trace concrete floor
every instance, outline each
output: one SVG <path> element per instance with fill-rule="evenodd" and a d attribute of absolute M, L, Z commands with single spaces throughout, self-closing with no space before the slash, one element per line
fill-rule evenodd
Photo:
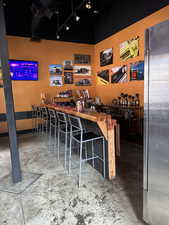
<path fill-rule="evenodd" d="M 25 135 L 20 135 L 19 142 L 22 165 L 22 171 L 27 172 L 42 173 L 41 177 L 21 194 L 16 194 L 0 191 L 0 225 L 104 225 L 143 225 L 140 219 L 142 210 L 142 148 L 135 144 L 122 141 L 122 151 L 120 160 L 117 161 L 117 178 L 112 181 L 105 180 L 99 173 L 88 164 L 84 164 L 83 169 L 84 173 L 82 177 L 83 186 L 79 189 L 77 185 L 77 179 L 78 169 L 76 165 L 78 161 L 78 156 L 74 154 L 74 168 L 70 177 L 63 168 L 63 154 L 59 162 L 55 157 L 55 153 L 48 150 L 47 141 L 42 137 L 33 136 L 30 134 Z M 10 157 L 7 138 L 0 137 L 0 179 L 10 172 Z"/>

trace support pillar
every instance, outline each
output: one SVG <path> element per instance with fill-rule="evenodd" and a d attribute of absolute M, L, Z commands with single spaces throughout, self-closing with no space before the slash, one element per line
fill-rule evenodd
<path fill-rule="evenodd" d="M 10 78 L 10 70 L 8 60 L 8 45 L 6 37 L 6 29 L 4 13 L 3 4 L 2 0 L 0 0 L 0 57 L 2 68 L 3 79 L 4 91 L 5 100 L 6 108 L 6 113 L 8 128 L 9 136 L 9 140 L 11 157 L 12 173 L 12 177 L 13 183 L 17 183 L 21 181 L 22 181 L 22 176 L 20 164 L 20 160 L 18 147 L 16 131 L 16 125 L 14 107 L 13 95 L 11 79 Z"/>

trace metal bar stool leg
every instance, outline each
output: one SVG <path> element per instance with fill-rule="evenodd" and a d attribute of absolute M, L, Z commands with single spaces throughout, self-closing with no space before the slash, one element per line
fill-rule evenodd
<path fill-rule="evenodd" d="M 87 147 L 87 143 L 85 141 L 85 159 L 87 159 L 87 151 L 88 151 Z"/>
<path fill-rule="evenodd" d="M 102 148 L 103 152 L 103 177 L 105 178 L 106 177 L 106 173 L 105 162 L 105 140 L 103 136 L 103 150 Z"/>
<path fill-rule="evenodd" d="M 36 133 L 39 134 L 39 114 L 37 113 L 36 128 Z"/>
<path fill-rule="evenodd" d="M 43 137 L 44 131 L 44 121 L 42 116 L 42 128 L 41 133 Z"/>
<path fill-rule="evenodd" d="M 34 116 L 34 134 L 36 134 L 36 123 L 37 115 L 37 111 L 35 111 Z"/>
<path fill-rule="evenodd" d="M 45 119 L 45 134 L 47 138 L 48 130 L 48 119 Z"/>
<path fill-rule="evenodd" d="M 78 185 L 80 188 L 81 184 L 81 179 L 82 165 L 82 159 L 83 161 L 82 156 L 82 150 L 83 144 L 81 141 L 80 146 L 80 161 L 79 174 L 79 180 Z"/>
<path fill-rule="evenodd" d="M 39 115 L 37 110 L 36 123 L 36 134 L 38 134 L 38 123 Z"/>
<path fill-rule="evenodd" d="M 70 143 L 69 156 L 69 167 L 68 172 L 70 175 L 71 171 L 71 163 L 72 149 L 72 132 L 70 132 Z"/>
<path fill-rule="evenodd" d="M 37 132 L 37 115 L 38 117 L 37 112 L 36 110 L 35 119 L 35 130 L 34 128 L 35 135 Z"/>
<path fill-rule="evenodd" d="M 67 158 L 67 143 L 68 135 L 66 131 L 65 136 L 65 156 L 64 157 L 65 159 L 64 166 L 66 170 Z"/>
<path fill-rule="evenodd" d="M 52 129 L 51 116 L 50 118 L 49 131 L 49 150 L 51 150 L 51 133 Z"/>
<path fill-rule="evenodd" d="M 57 126 L 55 122 L 54 133 L 54 151 L 56 151 L 56 142 L 57 130 Z"/>
<path fill-rule="evenodd" d="M 40 126 L 39 133 L 41 136 L 43 133 L 43 120 L 42 113 L 41 111 L 40 120 L 40 124 L 39 128 Z"/>
<path fill-rule="evenodd" d="M 40 113 L 39 120 L 38 128 L 39 132 L 39 135 L 41 135 L 42 129 L 42 118 Z"/>
<path fill-rule="evenodd" d="M 34 110 L 32 113 L 32 134 L 34 134 L 34 125 L 35 127 L 34 122 Z"/>
<path fill-rule="evenodd" d="M 58 153 L 57 151 L 58 154 L 57 156 L 59 161 L 60 156 L 60 122 L 58 125 L 58 144 L 57 148 L 58 147 L 57 149 Z"/>
<path fill-rule="evenodd" d="M 92 161 L 92 165 L 95 169 L 94 155 L 94 143 L 92 139 L 92 159 L 93 157 Z"/>

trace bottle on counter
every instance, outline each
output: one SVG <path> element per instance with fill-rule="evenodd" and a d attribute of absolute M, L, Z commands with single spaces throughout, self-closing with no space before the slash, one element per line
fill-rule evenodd
<path fill-rule="evenodd" d="M 120 105 L 121 105 L 121 97 L 118 97 L 117 104 Z"/>
<path fill-rule="evenodd" d="M 128 106 L 131 106 L 132 104 L 132 96 L 130 94 L 128 97 Z"/>
<path fill-rule="evenodd" d="M 139 95 L 140 94 L 136 93 L 135 98 L 135 106 L 139 106 L 140 104 Z"/>
<path fill-rule="evenodd" d="M 82 110 L 82 105 L 80 100 L 79 99 L 76 103 L 76 108 L 77 112 L 81 112 Z"/>
<path fill-rule="evenodd" d="M 135 96 L 130 97 L 132 98 L 131 105 L 134 106 L 135 106 Z"/>
<path fill-rule="evenodd" d="M 125 98 L 124 102 L 124 105 L 127 106 L 128 104 L 128 94 L 125 94 L 124 100 Z"/>
<path fill-rule="evenodd" d="M 121 93 L 121 105 L 124 105 L 124 93 Z"/>

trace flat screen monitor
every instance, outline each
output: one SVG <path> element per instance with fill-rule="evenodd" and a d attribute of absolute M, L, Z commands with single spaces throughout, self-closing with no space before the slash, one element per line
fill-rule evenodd
<path fill-rule="evenodd" d="M 17 80 L 34 81 L 38 80 L 38 62 L 36 61 L 17 60 L 9 60 L 10 70 L 11 76 L 11 80 Z"/>

